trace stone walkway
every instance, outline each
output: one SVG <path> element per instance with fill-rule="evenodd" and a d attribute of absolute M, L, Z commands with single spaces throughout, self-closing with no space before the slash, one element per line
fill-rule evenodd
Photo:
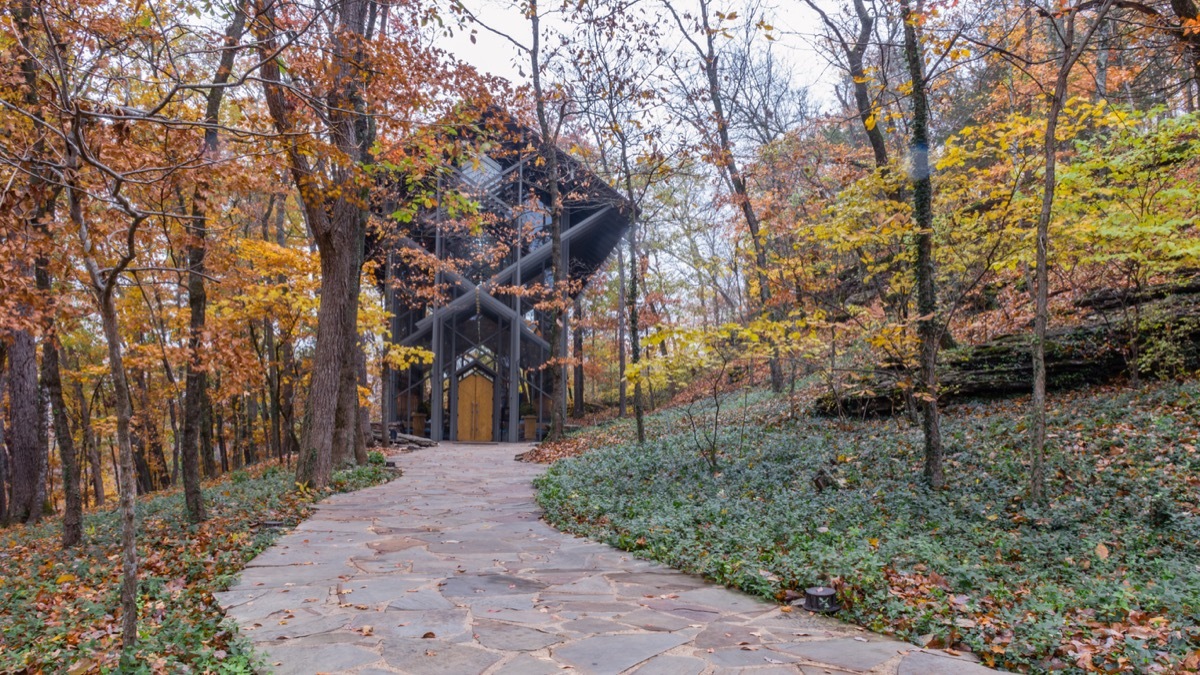
<path fill-rule="evenodd" d="M 314 515 L 251 562 L 234 588 L 217 596 L 227 613 L 260 649 L 274 673 L 374 673 L 536 675 L 562 672 L 692 675 L 715 673 L 970 675 L 994 672 L 970 662 L 893 640 L 799 610 L 784 614 L 778 606 L 630 556 L 613 548 L 558 532 L 540 520 L 530 481 L 544 467 L 512 461 L 523 446 L 444 444 L 395 458 L 405 475 L 389 484 L 325 500 Z"/>

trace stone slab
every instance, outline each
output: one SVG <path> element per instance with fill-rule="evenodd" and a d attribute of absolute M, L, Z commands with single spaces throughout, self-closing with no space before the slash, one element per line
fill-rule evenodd
<path fill-rule="evenodd" d="M 904 644 L 888 640 L 873 640 L 865 638 L 861 641 L 853 638 L 844 639 L 824 640 L 779 645 L 777 648 L 813 661 L 851 670 L 869 670 L 889 660 L 906 648 Z"/>
<path fill-rule="evenodd" d="M 702 659 L 691 657 L 672 655 L 661 655 L 652 658 L 634 671 L 635 675 L 699 675 L 708 667 L 708 663 Z"/>
<path fill-rule="evenodd" d="M 501 660 L 499 654 L 468 645 L 458 644 L 439 640 L 407 639 L 389 639 L 384 640 L 383 651 L 387 664 L 404 672 L 414 675 L 464 675 L 482 672 Z"/>
<path fill-rule="evenodd" d="M 995 671 L 973 662 L 947 655 L 942 655 L 916 650 L 901 660 L 898 668 L 897 675 L 989 675 Z"/>
<path fill-rule="evenodd" d="M 319 662 L 322 671 L 342 671 L 361 667 L 381 660 L 378 653 L 363 647 L 342 644 L 342 645 L 308 646 L 280 646 L 271 650 L 268 664 L 275 675 L 310 675 L 314 672 L 314 663 Z"/>
<path fill-rule="evenodd" d="M 475 639 L 484 646 L 499 651 L 519 652 L 536 651 L 563 642 L 562 636 L 527 627 L 495 621 L 477 620 L 473 627 Z"/>
<path fill-rule="evenodd" d="M 578 672 L 599 675 L 615 675 L 685 642 L 685 638 L 667 633 L 640 633 L 591 637 L 567 644 L 552 650 L 553 657 L 574 667 Z"/>

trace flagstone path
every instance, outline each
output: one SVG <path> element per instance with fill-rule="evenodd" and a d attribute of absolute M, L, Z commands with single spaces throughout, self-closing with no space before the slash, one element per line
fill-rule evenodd
<path fill-rule="evenodd" d="M 975 675 L 993 672 L 972 662 L 879 636 L 829 618 L 797 610 L 786 614 L 778 606 L 635 557 L 613 548 L 559 532 L 541 521 L 530 480 L 544 468 L 512 460 L 522 446 L 445 444 L 395 457 L 405 474 L 391 483 L 326 499 L 312 516 L 251 562 L 234 588 L 217 596 L 229 616 L 265 655 L 270 670 L 279 674 L 360 673 L 539 675 L 553 673 L 667 675 L 802 673 L 806 674 Z"/>

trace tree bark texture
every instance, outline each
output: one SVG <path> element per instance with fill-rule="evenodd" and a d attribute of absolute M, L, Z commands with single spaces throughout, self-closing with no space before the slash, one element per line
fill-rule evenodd
<path fill-rule="evenodd" d="M 10 475 L 11 487 L 10 519 L 14 521 L 33 523 L 38 521 L 42 514 L 44 497 L 43 466 L 47 462 L 46 450 L 39 437 L 39 404 L 38 369 L 34 339 L 28 331 L 13 332 L 8 349 L 9 373 L 8 381 L 9 395 L 9 429 L 8 440 L 11 465 Z"/>
<path fill-rule="evenodd" d="M 82 543 L 82 505 L 79 463 L 73 436 L 66 410 L 61 383 L 59 350 L 55 333 L 49 332 L 43 340 L 42 381 L 49 397 L 56 441 L 59 449 L 65 503 L 62 524 L 62 544 L 65 549 Z"/>
<path fill-rule="evenodd" d="M 6 426 L 4 418 L 0 418 L 0 525 L 6 525 L 9 521 L 9 502 L 10 468 L 8 452 L 8 445 L 6 441 Z M 0 401 L 4 401 L 4 394 L 7 387 L 7 346 L 0 340 Z"/>
<path fill-rule="evenodd" d="M 218 474 L 217 461 L 214 454 L 213 427 L 214 422 L 210 395 L 201 395 L 200 426 L 199 432 L 200 438 L 199 446 L 200 452 L 200 461 L 204 476 L 213 477 Z"/>
<path fill-rule="evenodd" d="M 908 0 L 901 1 L 906 61 L 912 86 L 912 135 L 910 147 L 911 179 L 913 198 L 913 216 L 917 230 L 915 237 L 919 350 L 920 350 L 919 391 L 921 418 L 925 450 L 924 475 L 930 486 L 939 490 L 944 484 L 943 456 L 938 399 L 937 364 L 939 336 L 933 253 L 933 226 L 931 169 L 928 156 L 930 146 L 928 130 L 929 115 L 922 48 L 917 35 L 917 17 L 911 12 Z"/>
<path fill-rule="evenodd" d="M 360 430 L 361 418 L 358 397 L 358 360 L 360 349 L 357 327 L 358 305 L 361 283 L 360 275 L 356 274 L 348 292 L 350 307 L 346 313 L 344 330 L 348 340 L 352 340 L 341 364 L 338 406 L 335 418 L 334 468 L 353 463 L 366 464 L 365 440 Z M 361 269 L 363 253 L 360 248 L 354 265 L 355 269 Z"/>

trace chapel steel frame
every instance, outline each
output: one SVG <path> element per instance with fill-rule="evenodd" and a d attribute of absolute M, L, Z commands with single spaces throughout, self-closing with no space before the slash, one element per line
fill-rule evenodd
<path fill-rule="evenodd" d="M 386 191 L 377 211 L 387 219 L 389 232 L 377 240 L 385 304 L 392 317 L 392 337 L 400 344 L 432 351 L 433 364 L 383 370 L 383 429 L 396 429 L 437 440 L 458 440 L 459 382 L 473 373 L 481 373 L 493 383 L 492 441 L 527 441 L 522 416 L 536 417 L 537 437 L 549 421 L 553 396 L 567 396 L 566 387 L 557 388 L 544 367 L 550 356 L 549 315 L 536 306 L 535 289 L 549 287 L 552 267 L 548 208 L 548 179 L 537 133 L 492 110 L 486 114 L 486 133 L 475 128 L 469 138 L 476 150 L 471 159 L 450 161 L 436 177 L 434 207 L 422 210 L 406 224 L 387 218 L 404 196 Z M 630 203 L 568 153 L 557 147 L 563 208 L 562 268 L 569 271 L 572 297 L 579 294 L 622 239 L 635 212 Z M 464 200 L 474 206 L 472 230 L 465 231 L 459 218 Z M 421 270 L 404 261 L 423 258 L 429 262 Z M 561 330 L 562 354 L 566 354 L 567 330 Z"/>

